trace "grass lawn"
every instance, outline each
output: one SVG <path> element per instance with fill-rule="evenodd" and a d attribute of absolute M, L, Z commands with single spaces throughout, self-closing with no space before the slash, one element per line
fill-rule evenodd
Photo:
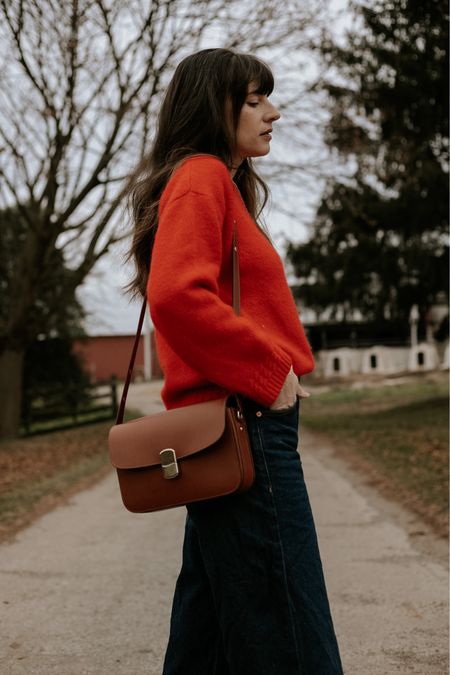
<path fill-rule="evenodd" d="M 302 424 L 314 431 L 325 433 L 330 436 L 339 454 L 344 455 L 357 466 L 373 468 L 374 482 L 378 482 L 390 496 L 397 498 L 418 513 L 442 536 L 448 535 L 448 464 L 449 420 L 448 373 L 442 373 L 432 378 L 423 377 L 412 379 L 409 383 L 350 389 L 341 384 L 333 386 L 333 390 L 325 393 L 313 393 L 305 406 L 301 419 Z"/>
<path fill-rule="evenodd" d="M 76 428 L 7 441 L 0 443 L 0 542 L 7 540 L 20 529 L 79 490 L 90 485 L 113 469 L 110 463 L 107 448 L 108 432 L 114 421 L 109 421 Z M 136 416 L 132 411 L 127 411 L 126 420 Z"/>

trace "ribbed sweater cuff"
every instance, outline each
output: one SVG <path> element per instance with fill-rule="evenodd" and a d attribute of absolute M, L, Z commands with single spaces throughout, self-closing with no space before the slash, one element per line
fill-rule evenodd
<path fill-rule="evenodd" d="M 270 407 L 274 402 L 279 394 L 292 365 L 292 358 L 283 348 L 274 345 L 274 357 L 266 364 L 262 364 L 262 366 L 258 371 L 258 379 L 257 384 L 258 392 L 258 396 L 255 396 L 255 400 L 265 406 Z"/>

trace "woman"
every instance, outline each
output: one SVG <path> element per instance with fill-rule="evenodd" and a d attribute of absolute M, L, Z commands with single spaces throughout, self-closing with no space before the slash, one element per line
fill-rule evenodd
<path fill-rule="evenodd" d="M 216 398 L 228 392 L 240 393 L 255 461 L 256 479 L 250 491 L 187 506 L 182 567 L 176 584 L 163 675 L 337 675 L 343 673 L 329 606 L 315 528 L 297 446 L 300 399 L 310 395 L 299 384 L 298 376 L 312 371 L 315 364 L 280 259 L 267 234 L 256 221 L 268 197 L 268 189 L 253 167 L 251 158 L 269 154 L 272 127 L 281 115 L 268 99 L 274 85 L 271 69 L 256 57 L 226 49 L 206 49 L 185 58 L 177 68 L 162 102 L 154 145 L 133 176 L 129 193 L 136 226 L 130 255 L 136 263 L 136 274 L 130 288 L 147 296 L 154 325 L 158 354 L 165 380 L 161 394 L 166 410 Z M 234 222 L 237 227 L 242 311 L 238 316 L 232 309 L 232 238 Z M 258 212 L 258 185 L 265 197 Z"/>

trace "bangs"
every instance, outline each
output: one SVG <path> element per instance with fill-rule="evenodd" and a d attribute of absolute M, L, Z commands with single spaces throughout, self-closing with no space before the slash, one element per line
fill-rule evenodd
<path fill-rule="evenodd" d="M 268 96 L 271 94 L 274 88 L 274 78 L 270 67 L 263 61 L 254 55 L 236 52 L 234 54 L 234 71 L 232 77 L 233 82 L 231 89 L 241 94 L 240 98 L 242 99 L 242 92 L 245 86 L 245 91 L 244 96 L 247 96 L 247 88 L 250 83 L 254 82 L 256 86 L 255 93 Z"/>
<path fill-rule="evenodd" d="M 269 67 L 258 59 L 251 58 L 250 67 L 250 74 L 248 84 L 253 80 L 256 84 L 255 93 L 268 96 L 271 94 L 274 88 L 274 77 Z"/>

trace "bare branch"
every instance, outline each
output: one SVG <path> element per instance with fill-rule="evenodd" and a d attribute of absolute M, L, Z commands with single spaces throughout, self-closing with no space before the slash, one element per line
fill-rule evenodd
<path fill-rule="evenodd" d="M 36 224 L 33 219 L 29 211 L 23 204 L 20 199 L 19 195 L 15 186 L 8 176 L 4 171 L 0 169 L 0 175 L 8 189 L 9 189 L 15 200 L 16 207 L 30 227 L 30 228 L 35 229 Z"/>
<path fill-rule="evenodd" d="M 280 70 L 279 104 L 286 124 L 279 127 L 279 139 L 288 138 L 289 148 L 298 147 L 297 156 L 271 158 L 270 177 L 294 183 L 307 180 L 320 173 L 320 160 L 312 159 L 312 130 L 318 126 L 317 102 L 314 75 L 305 85 L 293 84 L 293 74 L 300 61 L 296 56 L 311 42 L 311 28 L 328 0 L 312 0 L 308 4 L 297 0 L 248 0 L 245 9 L 239 0 L 153 0 L 145 4 L 138 0 L 38 0 L 0 0 L 0 78 L 2 86 L 0 118 L 2 197 L 5 206 L 16 206 L 40 242 L 34 260 L 39 261 L 39 255 L 49 255 L 58 240 L 75 268 L 75 278 L 84 278 L 103 254 L 125 235 L 117 233 L 116 214 L 121 181 L 147 148 L 155 129 L 154 123 L 162 92 L 180 58 L 212 42 L 267 56 Z M 28 286 L 27 297 L 34 301 L 32 277 L 23 280 Z M 24 261 L 17 269 L 27 269 Z"/>

